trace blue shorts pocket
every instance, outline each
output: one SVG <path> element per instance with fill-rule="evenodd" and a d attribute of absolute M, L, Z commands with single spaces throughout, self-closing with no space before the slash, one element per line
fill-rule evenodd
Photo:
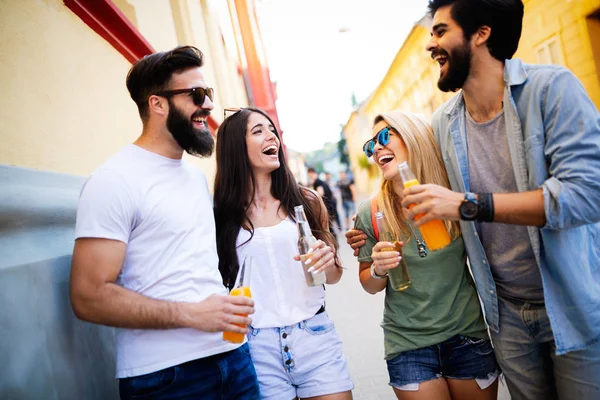
<path fill-rule="evenodd" d="M 333 321 L 329 319 L 326 312 L 324 312 L 314 316 L 311 318 L 301 322 L 301 328 L 308 333 L 312 335 L 319 335 L 328 333 L 334 330 L 334 325 Z"/>
<path fill-rule="evenodd" d="M 466 336 L 459 336 L 460 340 L 460 344 L 456 349 L 462 349 L 471 351 L 476 354 L 481 356 L 485 356 L 489 355 L 493 352 L 493 348 L 489 339 L 487 338 L 477 338 Z"/>

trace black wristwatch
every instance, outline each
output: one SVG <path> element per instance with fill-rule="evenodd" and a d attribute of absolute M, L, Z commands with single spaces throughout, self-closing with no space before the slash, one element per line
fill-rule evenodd
<path fill-rule="evenodd" d="M 477 219 L 478 211 L 478 200 L 476 194 L 467 192 L 462 203 L 461 203 L 459 207 L 460 219 L 467 221 L 473 221 Z"/>

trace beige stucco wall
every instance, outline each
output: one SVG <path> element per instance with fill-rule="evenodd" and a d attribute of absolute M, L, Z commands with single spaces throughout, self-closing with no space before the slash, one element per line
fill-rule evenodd
<path fill-rule="evenodd" d="M 142 129 L 135 105 L 130 99 L 125 86 L 125 79 L 130 63 L 108 43 L 94 32 L 58 0 L 35 1 L 3 0 L 0 5 L 0 85 L 3 94 L 0 98 L 0 163 L 5 164 L 86 176 L 120 147 L 134 140 Z"/>
<path fill-rule="evenodd" d="M 58 0 L 35 1 L 0 0 L 0 84 L 4 93 L 0 100 L 0 164 L 4 164 L 85 176 L 123 146 L 133 141 L 142 130 L 136 107 L 125 88 L 125 77 L 131 65 L 124 57 Z M 165 50 L 180 44 L 192 44 L 202 49 L 206 56 L 205 74 L 208 83 L 217 90 L 217 107 L 212 114 L 219 122 L 222 118 L 222 106 L 245 105 L 246 94 L 243 79 L 237 75 L 237 60 L 232 60 L 230 54 L 238 50 L 224 50 L 220 29 L 231 33 L 232 27 L 218 25 L 229 18 L 216 18 L 210 3 L 187 0 L 119 0 L 114 3 L 118 6 L 156 50 Z M 185 156 L 205 171 L 211 187 L 215 171 L 215 158 L 201 159 Z"/>

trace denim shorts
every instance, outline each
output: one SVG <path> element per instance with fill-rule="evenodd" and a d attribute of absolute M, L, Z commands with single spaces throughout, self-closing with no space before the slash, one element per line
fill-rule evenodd
<path fill-rule="evenodd" d="M 493 383 L 499 373 L 499 369 L 490 340 L 486 338 L 477 338 L 458 335 L 436 345 L 403 352 L 387 362 L 388 371 L 390 378 L 390 385 L 398 389 L 411 390 L 418 390 L 418 383 L 440 378 L 461 379 L 476 379 L 481 388 L 483 382 Z"/>
<path fill-rule="evenodd" d="M 266 328 L 256 329 L 249 326 L 248 342 L 252 359 L 257 373 L 262 400 L 274 399 L 281 400 L 313 397 L 353 390 L 353 385 L 348 372 L 346 360 L 342 353 L 342 345 L 334 326 L 325 311 L 308 319 L 293 325 L 279 328 Z"/>

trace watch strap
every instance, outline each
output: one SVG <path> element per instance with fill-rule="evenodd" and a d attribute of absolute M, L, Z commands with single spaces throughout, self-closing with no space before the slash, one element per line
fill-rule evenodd
<path fill-rule="evenodd" d="M 380 275 L 376 274 L 375 267 L 374 263 L 372 263 L 370 268 L 371 276 L 375 279 L 386 279 L 388 276 L 387 272 L 385 275 Z"/>

